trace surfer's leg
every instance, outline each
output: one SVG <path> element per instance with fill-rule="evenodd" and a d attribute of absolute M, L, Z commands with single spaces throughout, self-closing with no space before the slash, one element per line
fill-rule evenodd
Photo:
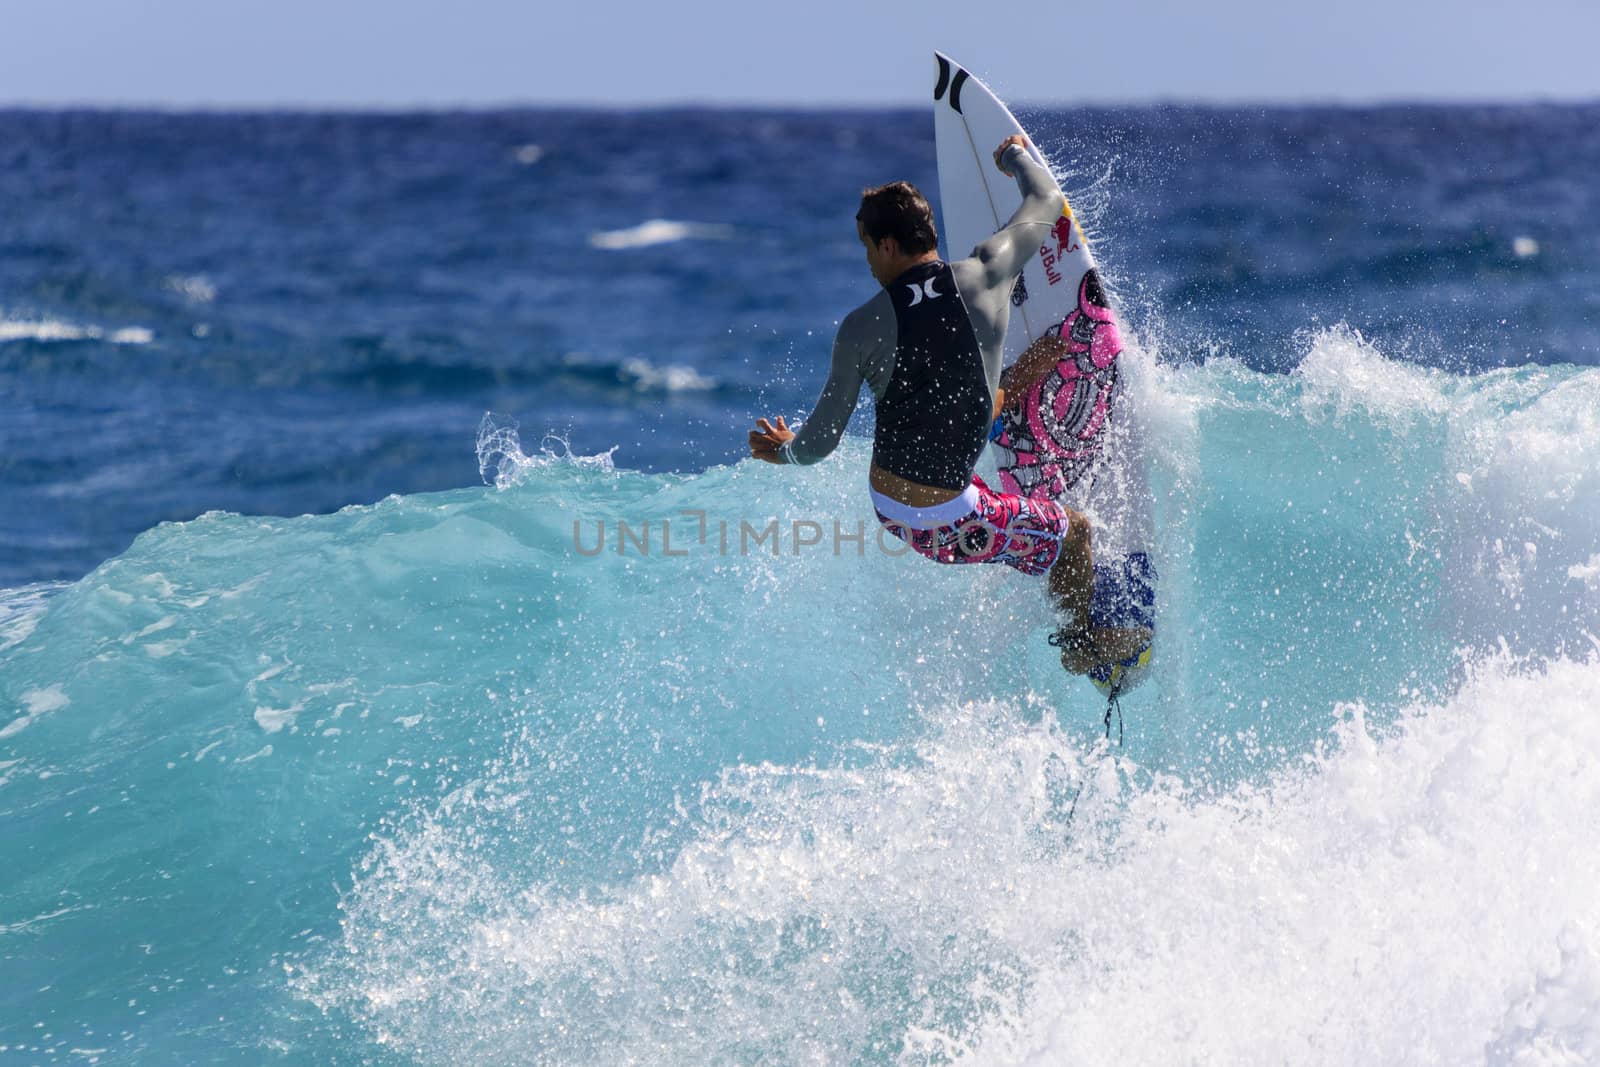
<path fill-rule="evenodd" d="M 1086 633 L 1091 624 L 1090 611 L 1094 582 L 1090 524 L 1085 516 L 1077 512 L 1067 511 L 1067 528 L 1061 542 L 1061 550 L 1048 575 L 1048 589 L 1058 609 L 1065 617 L 1065 629 Z"/>
<path fill-rule="evenodd" d="M 1076 512 L 1068 512 L 1069 524 L 1059 557 L 1049 573 L 1048 586 L 1050 595 L 1062 617 L 1062 626 L 1051 636 L 1050 643 L 1061 650 L 1061 665 L 1072 674 L 1088 674 L 1102 661 L 1091 611 L 1097 576 L 1093 561 L 1091 527 L 1086 517 Z"/>

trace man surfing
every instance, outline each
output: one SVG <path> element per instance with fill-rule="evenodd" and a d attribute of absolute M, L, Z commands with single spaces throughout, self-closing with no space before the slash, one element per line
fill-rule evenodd
<path fill-rule="evenodd" d="M 1016 180 L 1023 201 L 1008 223 L 960 262 L 940 261 L 932 210 L 910 183 L 898 182 L 864 191 L 856 219 L 858 236 L 881 292 L 845 317 L 835 339 L 828 378 L 811 415 L 796 434 L 783 420 L 760 419 L 748 436 L 752 457 L 776 464 L 812 464 L 832 453 L 842 436 L 864 381 L 873 389 L 877 415 L 869 485 L 879 522 L 920 554 L 940 563 L 1003 563 L 1029 575 L 1049 574 L 1049 590 L 1067 619 L 1074 659 L 1062 658 L 1069 670 L 1115 656 L 1138 636 L 1100 625 L 1091 609 L 1095 584 L 1088 520 L 1044 497 L 996 493 L 974 471 L 1004 398 L 1000 386 L 1004 342 L 1015 281 L 1062 215 L 1064 199 L 1045 169 L 1031 157 L 1022 135 L 1012 134 L 993 152 L 997 169 Z M 1046 374 L 1051 364 L 1038 358 L 1029 365 Z"/>

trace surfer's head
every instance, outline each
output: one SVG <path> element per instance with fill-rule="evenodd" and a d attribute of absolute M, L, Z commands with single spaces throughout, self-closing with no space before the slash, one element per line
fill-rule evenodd
<path fill-rule="evenodd" d="M 856 217 L 858 236 L 866 249 L 868 262 L 874 276 L 881 284 L 887 285 L 905 269 L 909 261 L 921 260 L 937 253 L 937 234 L 930 205 L 917 188 L 909 182 L 900 181 L 864 190 Z"/>

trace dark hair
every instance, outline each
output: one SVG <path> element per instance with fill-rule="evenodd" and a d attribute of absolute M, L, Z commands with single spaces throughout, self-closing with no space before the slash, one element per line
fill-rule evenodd
<path fill-rule="evenodd" d="M 891 236 L 895 238 L 903 254 L 915 255 L 935 250 L 937 246 L 937 234 L 930 205 L 917 188 L 909 182 L 900 181 L 864 190 L 856 217 L 869 239 L 875 243 Z"/>

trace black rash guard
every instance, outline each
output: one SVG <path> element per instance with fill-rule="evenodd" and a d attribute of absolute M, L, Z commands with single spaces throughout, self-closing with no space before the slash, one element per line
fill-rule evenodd
<path fill-rule="evenodd" d="M 968 258 L 949 263 L 929 262 L 912 269 L 934 271 L 934 277 L 918 276 L 918 298 L 910 293 L 911 271 L 845 317 L 835 339 L 829 376 L 810 417 L 780 453 L 788 463 L 812 464 L 833 452 L 855 407 L 863 380 L 876 397 L 878 426 L 873 461 L 914 482 L 960 491 L 966 487 L 986 441 L 994 397 L 999 382 L 1013 283 L 1063 211 L 1065 202 L 1046 170 L 1022 147 L 1012 146 L 1003 158 L 1023 194 L 1023 202 L 1006 226 L 977 247 Z M 900 360 L 911 360 L 902 378 Z M 936 297 L 924 287 L 931 279 Z"/>
<path fill-rule="evenodd" d="M 936 260 L 910 268 L 886 287 L 895 308 L 896 336 L 893 370 L 887 387 L 877 401 L 873 464 L 915 483 L 958 491 L 966 489 L 987 438 L 993 403 L 984 372 L 982 353 L 949 265 Z"/>

